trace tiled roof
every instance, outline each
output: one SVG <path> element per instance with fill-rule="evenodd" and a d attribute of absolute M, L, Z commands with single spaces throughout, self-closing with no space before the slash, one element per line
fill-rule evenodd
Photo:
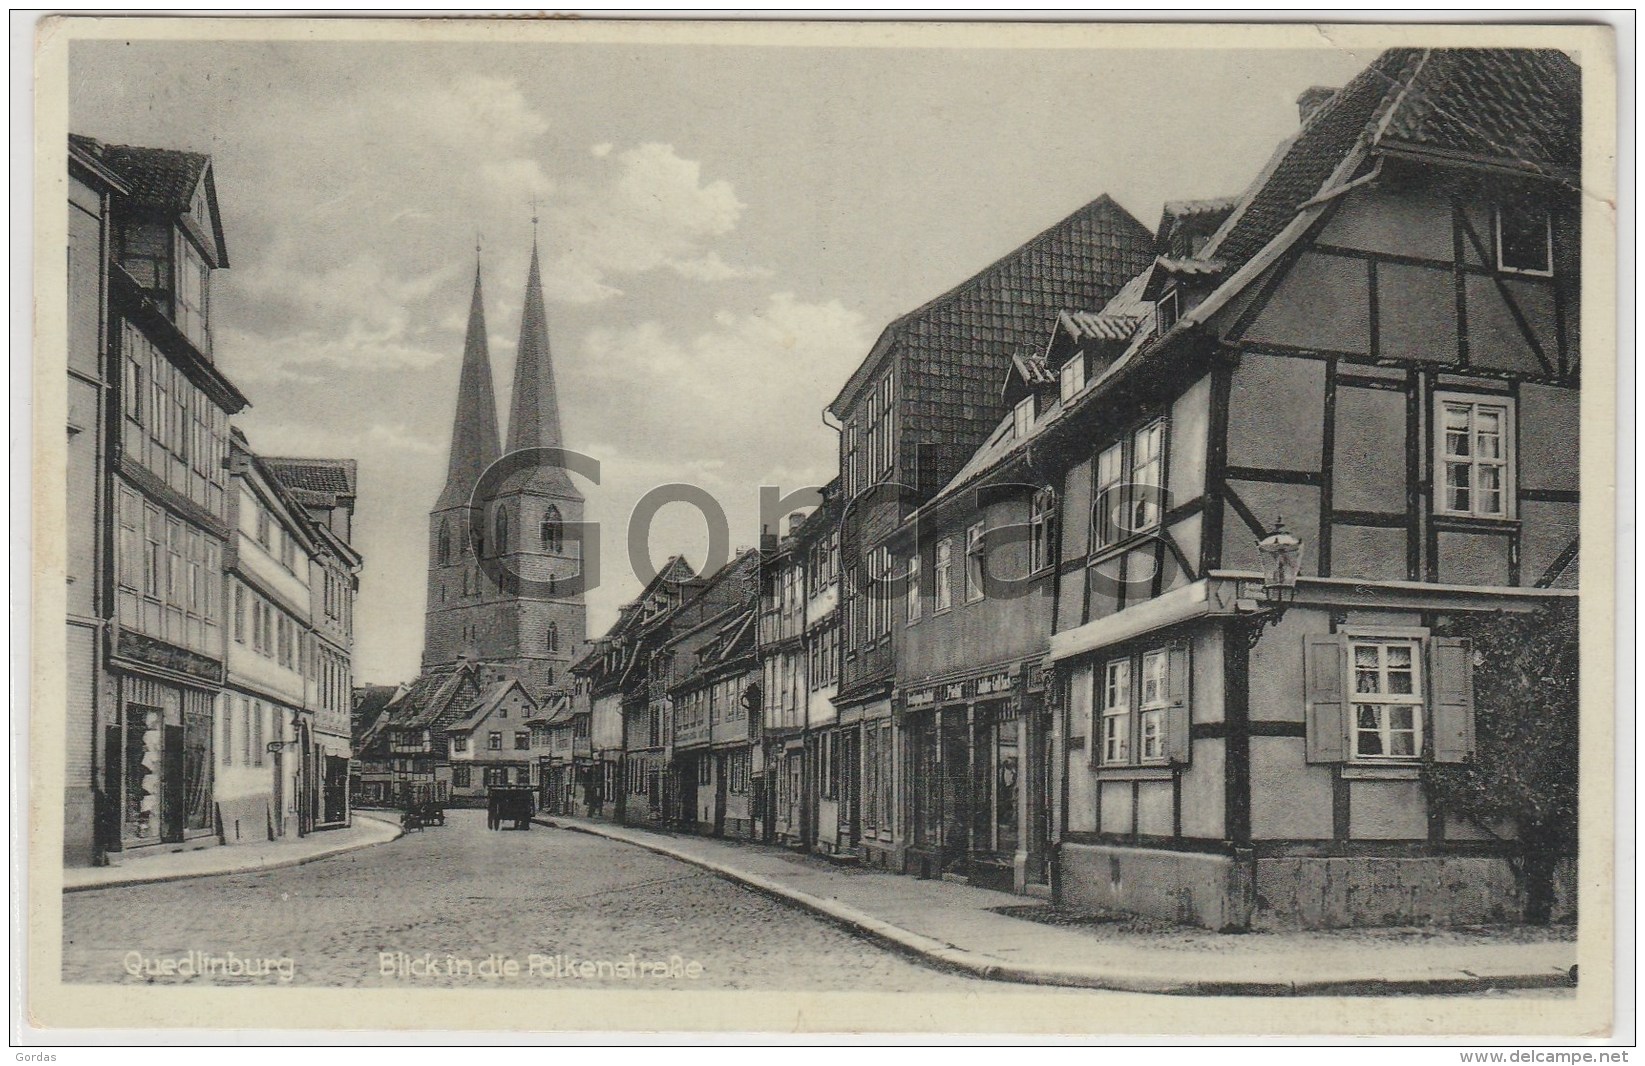
<path fill-rule="evenodd" d="M 1174 200 L 1166 201 L 1163 206 L 1163 217 L 1170 220 L 1179 220 L 1190 219 L 1229 212 L 1236 204 L 1239 198 L 1230 196 L 1215 198 L 1191 200 Z"/>
<path fill-rule="evenodd" d="M 1390 49 L 1383 54 L 1317 110 L 1297 134 L 1280 146 L 1269 164 L 1204 250 L 1237 268 L 1279 233 L 1301 205 L 1317 195 L 1367 128 L 1388 105 L 1423 53 L 1421 49 Z"/>
<path fill-rule="evenodd" d="M 1573 176 L 1580 169 L 1581 133 L 1581 70 L 1564 52 L 1551 49 L 1432 49 L 1391 118 L 1380 142 L 1392 146 L 1396 142 L 1460 154 L 1512 160 L 1536 172 Z"/>
<path fill-rule="evenodd" d="M 460 703 L 450 706 L 439 724 L 444 728 L 453 729 L 468 729 L 474 726 L 491 713 L 513 688 L 522 687 L 517 680 L 511 678 L 494 682 L 484 690 L 476 701 L 465 706 Z M 535 705 L 527 693 L 527 700 Z"/>
<path fill-rule="evenodd" d="M 357 461 L 352 459 L 265 457 L 261 459 L 287 489 L 331 496 L 356 496 Z"/>
<path fill-rule="evenodd" d="M 1045 356 L 1039 353 L 1013 355 L 1013 368 L 1022 382 L 1030 386 L 1045 386 L 1058 384 L 1057 374 L 1051 370 Z"/>
<path fill-rule="evenodd" d="M 1152 233 L 1105 194 L 954 289 L 890 324 L 879 348 L 888 340 L 905 351 L 905 397 L 920 399 L 908 406 L 908 433 L 921 444 L 918 462 L 921 495 L 937 489 L 957 471 L 996 422 L 1003 408 L 998 384 L 1018 352 L 1040 346 L 1060 311 L 1069 307 L 1099 307 L 1152 259 Z"/>
<path fill-rule="evenodd" d="M 132 200 L 175 213 L 185 211 L 190 207 L 193 194 L 209 161 L 206 155 L 185 151 L 124 145 L 103 145 L 101 159 L 125 178 Z"/>
<path fill-rule="evenodd" d="M 1401 49 L 1387 50 L 1314 113 L 1295 136 L 1283 144 L 1204 251 L 1237 269 L 1280 233 L 1304 204 L 1325 191 L 1326 184 L 1362 140 L 1367 148 L 1417 148 L 1558 177 L 1573 175 L 1580 169 L 1580 70 L 1567 56 L 1555 50 L 1501 49 Z"/>
<path fill-rule="evenodd" d="M 1139 313 L 1112 314 L 1107 312 L 1065 311 L 1059 314 L 1059 325 L 1076 340 L 1124 341 L 1131 337 L 1143 316 Z"/>

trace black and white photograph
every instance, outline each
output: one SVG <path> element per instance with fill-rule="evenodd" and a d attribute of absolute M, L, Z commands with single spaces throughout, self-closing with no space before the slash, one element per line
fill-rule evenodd
<path fill-rule="evenodd" d="M 29 1014 L 38 1027 L 337 1028 L 1570 1035 L 1614 1033 L 1615 813 L 1616 41 L 1608 27 L 1296 26 L 164 19 L 44 19 L 36 139 L 34 643 L 28 753 Z"/>

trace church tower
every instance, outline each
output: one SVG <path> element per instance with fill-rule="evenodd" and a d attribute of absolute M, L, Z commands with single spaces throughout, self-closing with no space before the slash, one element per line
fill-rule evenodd
<path fill-rule="evenodd" d="M 478 479 L 500 456 L 498 417 L 487 339 L 480 268 L 477 261 L 453 424 L 446 482 L 430 515 L 428 586 L 423 664 L 424 671 L 449 667 L 462 658 L 481 658 L 490 600 L 469 529 L 469 501 Z"/>
<path fill-rule="evenodd" d="M 580 573 L 583 498 L 565 471 L 551 461 L 528 464 L 503 482 L 490 509 L 490 544 L 502 556 L 506 610 L 499 615 L 497 657 L 512 665 L 534 697 L 539 697 L 563 679 L 586 634 L 586 605 L 580 582 L 571 581 Z M 506 454 L 564 448 L 537 246 L 534 238 L 525 294 L 509 416 Z"/>
<path fill-rule="evenodd" d="M 468 507 L 477 480 L 499 456 L 497 416 L 487 347 L 480 278 L 477 266 L 445 488 L 430 515 L 429 577 L 423 670 L 447 670 L 464 659 L 481 665 L 483 676 L 518 676 L 538 702 L 565 677 L 565 669 L 586 636 L 586 605 L 580 585 L 569 580 L 579 574 L 583 500 L 567 474 L 556 466 L 529 462 L 492 488 L 480 511 Z M 542 292 L 540 262 L 534 239 L 524 303 L 505 454 L 564 446 Z M 470 534 L 470 515 L 481 525 Z"/>

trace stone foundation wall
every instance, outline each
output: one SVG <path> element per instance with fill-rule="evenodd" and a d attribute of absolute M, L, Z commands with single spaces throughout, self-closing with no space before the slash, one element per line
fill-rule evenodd
<path fill-rule="evenodd" d="M 1250 915 L 1249 886 L 1244 872 L 1229 856 L 1119 846 L 1063 844 L 1054 896 L 1061 904 L 1075 910 L 1120 911 L 1157 919 L 1221 930 L 1245 929 Z"/>

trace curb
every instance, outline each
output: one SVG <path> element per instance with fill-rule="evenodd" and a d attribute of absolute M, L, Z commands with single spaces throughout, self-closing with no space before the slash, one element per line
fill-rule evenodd
<path fill-rule="evenodd" d="M 201 878 L 263 872 L 293 867 L 391 842 L 404 835 L 404 829 L 383 819 L 356 813 L 356 817 L 373 821 L 393 829 L 393 835 L 384 839 L 352 843 L 293 858 L 284 858 L 273 862 L 253 864 L 238 868 L 151 876 L 136 876 L 94 883 L 70 886 L 66 885 L 61 889 L 64 894 L 143 885 L 167 883 Z"/>
<path fill-rule="evenodd" d="M 1411 978 L 1366 977 L 1292 981 L 1175 980 L 1142 974 L 1107 972 L 1089 968 L 1044 967 L 1002 962 L 908 930 L 837 901 L 824 899 L 743 870 L 674 849 L 667 845 L 607 831 L 597 826 L 563 824 L 544 818 L 532 819 L 538 825 L 591 835 L 645 849 L 709 872 L 795 906 L 937 968 L 1000 982 L 1111 991 L 1173 995 L 1243 996 L 1455 995 L 1501 989 L 1556 989 L 1576 986 L 1565 971 L 1487 976 L 1462 971 L 1455 977 Z"/>

